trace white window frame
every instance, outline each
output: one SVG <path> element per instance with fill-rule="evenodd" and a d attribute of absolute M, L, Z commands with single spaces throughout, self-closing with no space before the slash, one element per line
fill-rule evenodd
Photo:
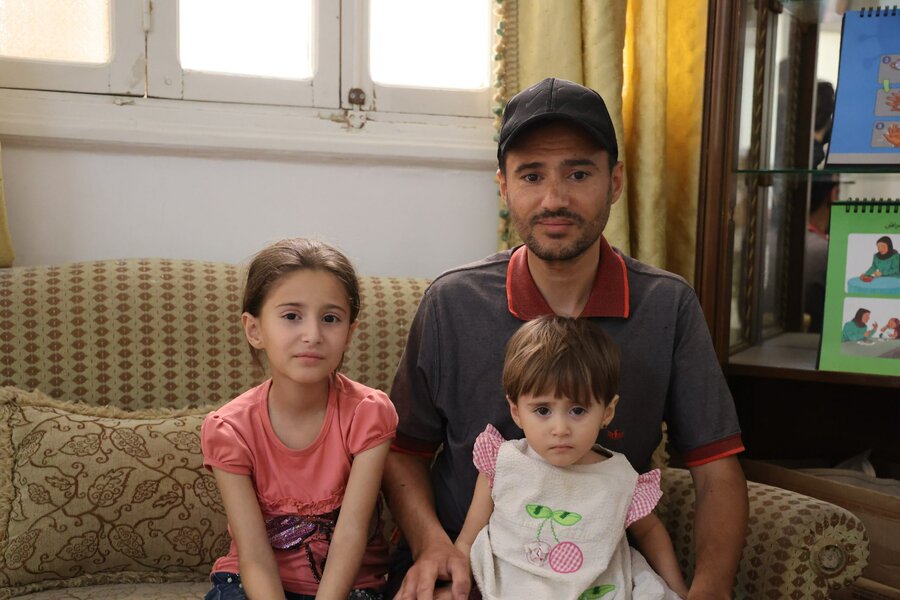
<path fill-rule="evenodd" d="M 203 72 L 183 69 L 180 63 L 178 43 L 178 0 L 154 0 L 151 21 L 151 33 L 147 39 L 149 64 L 148 75 L 148 96 L 162 98 L 328 108 L 339 108 L 340 22 L 340 5 L 333 0 L 318 0 L 313 2 L 314 23 L 312 44 L 314 76 L 310 79 L 297 80 Z"/>
<path fill-rule="evenodd" d="M 0 87 L 40 90 L 45 89 L 64 89 L 68 91 L 133 96 L 143 96 L 145 89 L 145 52 L 144 37 L 149 18 L 150 0 L 111 0 L 110 7 L 111 59 L 109 63 L 100 65 L 62 61 L 0 57 Z"/>
<path fill-rule="evenodd" d="M 477 90 L 455 90 L 384 85 L 373 82 L 369 72 L 369 18 L 371 7 L 369 0 L 342 0 L 342 55 L 350 58 L 341 64 L 341 97 L 342 108 L 352 110 L 356 107 L 349 102 L 350 89 L 361 89 L 365 95 L 365 102 L 357 108 L 362 111 L 478 117 L 487 117 L 491 116 L 492 90 L 489 82 L 487 87 Z M 491 33 L 495 28 L 492 3 L 488 2 L 487 10 L 491 11 Z"/>
<path fill-rule="evenodd" d="M 127 68 L 116 63 L 124 56 L 122 44 L 113 49 L 114 61 L 98 84 L 78 86 L 78 93 L 54 91 L 59 85 L 37 84 L 34 78 L 21 85 L 10 85 L 4 61 L 0 60 L 0 139 L 29 143 L 63 145 L 84 148 L 144 148 L 149 151 L 213 157 L 332 160 L 352 159 L 375 163 L 489 169 L 496 167 L 493 119 L 490 115 L 490 88 L 484 95 L 486 107 L 469 116 L 421 114 L 422 100 L 409 100 L 417 110 L 405 112 L 402 103 L 391 104 L 382 88 L 363 81 L 370 104 L 373 98 L 378 111 L 364 112 L 373 106 L 351 107 L 339 81 L 328 108 L 264 104 L 144 97 L 145 82 L 136 83 L 122 75 L 145 69 L 143 46 Z M 152 28 L 149 0 L 114 0 L 114 27 Z M 353 27 L 347 8 L 353 0 L 341 0 L 344 15 L 343 28 Z M 78 65 L 71 80 L 86 81 L 85 70 Z M 153 8 L 165 12 L 165 0 L 153 0 Z M 319 4 L 337 5 L 337 0 L 318 0 Z M 126 89 L 114 84 L 119 80 L 131 83 Z M 39 61 L 27 61 L 33 71 Z M 72 71 L 71 62 L 59 68 Z M 131 37 L 143 41 L 141 33 Z"/>

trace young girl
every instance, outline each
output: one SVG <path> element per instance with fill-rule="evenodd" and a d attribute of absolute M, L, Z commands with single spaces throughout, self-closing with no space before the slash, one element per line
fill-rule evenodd
<path fill-rule="evenodd" d="M 887 324 L 880 329 L 878 336 L 883 339 L 900 339 L 900 319 L 895 317 L 888 320 Z"/>
<path fill-rule="evenodd" d="M 474 461 L 479 473 L 474 496 L 463 528 L 455 544 L 470 557 L 474 578 L 484 598 L 647 599 L 673 599 L 688 592 L 678 566 L 670 539 L 661 521 L 651 512 L 661 496 L 659 469 L 639 476 L 624 456 L 596 445 L 598 433 L 612 421 L 617 403 L 619 357 L 611 338 L 585 320 L 549 316 L 525 323 L 510 340 L 505 358 L 503 383 L 513 420 L 524 430 L 525 440 L 505 441 L 491 425 L 475 441 Z M 626 528 L 645 557 L 628 546 Z"/>
<path fill-rule="evenodd" d="M 337 372 L 356 326 L 360 307 L 359 285 L 353 267 L 342 253 L 323 243 L 302 238 L 279 241 L 258 253 L 250 264 L 243 301 L 242 322 L 255 362 L 264 354 L 272 378 L 242 394 L 206 417 L 201 431 L 204 464 L 213 471 L 221 492 L 232 540 L 229 552 L 214 564 L 207 600 L 286 599 L 380 599 L 387 567 L 387 546 L 381 534 L 380 516 L 374 512 L 389 444 L 395 434 L 397 415 L 386 394 L 356 383 Z"/>

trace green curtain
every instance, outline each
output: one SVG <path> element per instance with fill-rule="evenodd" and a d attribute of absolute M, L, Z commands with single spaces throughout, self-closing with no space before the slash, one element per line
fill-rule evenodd
<path fill-rule="evenodd" d="M 509 96 L 548 76 L 573 80 L 597 90 L 606 101 L 617 132 L 620 154 L 626 169 L 626 185 L 621 199 L 613 208 L 605 233 L 612 244 L 639 259 L 693 279 L 705 56 L 707 2 L 690 0 L 498 0 L 497 9 L 499 19 L 495 100 L 498 112 Z M 501 249 L 519 243 L 501 202 L 499 234 Z"/>

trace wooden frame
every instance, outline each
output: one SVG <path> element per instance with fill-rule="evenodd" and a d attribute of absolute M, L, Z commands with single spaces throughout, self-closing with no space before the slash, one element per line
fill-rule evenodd
<path fill-rule="evenodd" d="M 695 267 L 695 288 L 712 334 L 714 347 L 719 361 L 724 364 L 728 358 L 731 286 L 730 279 L 732 259 L 728 245 L 732 237 L 734 225 L 733 220 L 734 197 L 732 184 L 735 141 L 735 97 L 737 93 L 739 49 L 731 42 L 740 36 L 741 4 L 730 0 L 710 0 L 709 4 L 706 65 L 707 78 L 704 93 L 704 107 L 697 224 L 697 247 Z"/>
<path fill-rule="evenodd" d="M 695 267 L 695 288 L 710 329 L 716 354 L 727 374 L 766 378 L 890 388 L 900 388 L 900 378 L 867 374 L 822 372 L 814 369 L 728 364 L 730 349 L 731 287 L 734 221 L 737 176 L 735 168 L 737 101 L 740 72 L 742 28 L 744 3 L 727 0 L 709 0 L 704 107 L 697 224 L 697 249 Z M 809 142 L 795 146 L 793 161 L 808 164 L 813 116 L 811 97 L 798 101 L 796 136 Z M 816 26 L 800 35 L 800 60 L 814 60 Z M 797 328 L 801 308 L 794 301 L 786 304 L 786 326 Z M 796 202 L 789 209 L 789 219 L 805 219 L 806 203 Z M 802 228 L 798 234 L 786 240 L 795 255 L 802 257 Z M 777 9 L 781 3 L 759 0 L 760 10 Z M 801 81 L 802 85 L 812 89 L 812 81 Z"/>
<path fill-rule="evenodd" d="M 734 40 L 741 40 L 742 8 L 745 4 L 712 0 L 710 4 L 705 101 L 703 147 L 701 162 L 701 200 L 698 213 L 697 289 L 713 335 L 719 361 L 726 362 L 730 347 L 729 330 L 731 294 L 732 248 L 728 245 L 734 234 L 735 186 L 736 106 L 740 74 L 741 48 Z M 814 71 L 799 69 L 800 64 L 815 63 L 817 27 L 796 25 L 801 28 L 795 38 L 796 50 L 791 68 L 799 74 L 789 101 L 792 112 L 785 135 L 790 165 L 803 168 L 809 164 L 812 130 L 812 91 L 814 87 Z M 756 162 L 770 142 L 764 122 L 770 121 L 771 98 L 775 68 L 772 35 L 766 35 L 773 15 L 780 10 L 761 2 L 758 21 L 759 43 L 765 46 L 757 55 L 754 89 L 753 131 L 760 131 L 752 140 L 751 160 L 753 168 L 766 167 Z M 790 227 L 783 244 L 785 257 L 792 257 L 784 265 L 784 285 L 780 299 L 785 331 L 801 331 L 803 318 L 802 301 L 803 227 Z M 750 281 L 743 304 L 753 314 L 759 313 L 762 288 L 762 257 L 751 247 L 744 262 L 745 276 Z M 763 189 L 773 186 L 770 175 L 750 176 L 757 184 L 749 192 L 751 221 L 749 234 L 756 239 L 771 235 L 765 229 L 763 208 L 760 201 Z M 806 194 L 808 182 L 801 184 L 791 182 L 781 187 L 791 191 L 786 197 L 792 199 L 786 211 L 788 223 L 805 222 L 806 214 Z M 770 334 L 759 323 L 746 318 L 744 336 L 753 345 Z"/>

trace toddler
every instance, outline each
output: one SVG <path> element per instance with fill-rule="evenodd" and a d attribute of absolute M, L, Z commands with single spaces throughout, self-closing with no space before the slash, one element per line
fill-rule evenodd
<path fill-rule="evenodd" d="M 600 430 L 608 426 L 616 413 L 619 354 L 610 337 L 586 320 L 549 316 L 525 323 L 512 337 L 507 348 L 503 372 L 503 383 L 512 417 L 525 434 L 525 439 L 506 441 L 492 425 L 476 438 L 473 458 L 479 473 L 472 502 L 456 545 L 469 556 L 474 578 L 484 598 L 637 599 L 673 599 L 688 594 L 667 531 L 652 511 L 661 496 L 659 469 L 639 476 L 623 454 L 614 453 L 596 444 Z M 625 530 L 629 531 L 640 552 L 629 547 Z"/>

